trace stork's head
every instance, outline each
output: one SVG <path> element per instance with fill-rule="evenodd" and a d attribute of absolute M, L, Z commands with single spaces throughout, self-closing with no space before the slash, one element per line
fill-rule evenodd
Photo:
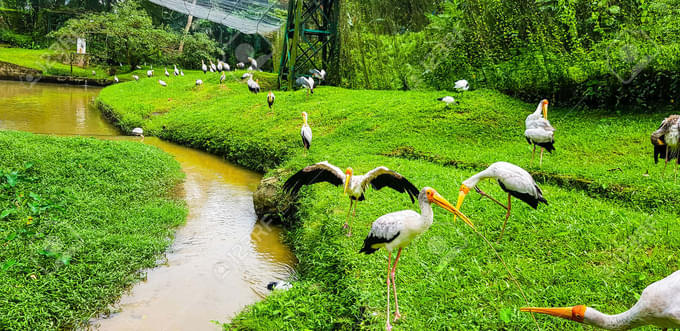
<path fill-rule="evenodd" d="M 470 187 L 464 182 L 463 182 L 460 187 L 459 192 L 458 201 L 457 199 L 456 209 L 460 209 L 466 196 L 470 191 Z M 456 216 L 454 216 L 454 223 L 456 220 Z"/>
<path fill-rule="evenodd" d="M 541 102 L 541 104 L 543 115 L 544 118 L 547 119 L 547 113 L 548 105 L 549 103 L 547 99 L 543 99 Z"/>
<path fill-rule="evenodd" d="M 578 306 L 558 308 L 539 308 L 533 307 L 525 308 L 521 308 L 520 311 L 524 312 L 528 312 L 544 314 L 550 315 L 577 322 L 584 323 L 587 307 L 583 305 L 578 305 Z"/>
<path fill-rule="evenodd" d="M 474 228 L 474 226 L 472 222 L 455 207 L 452 205 L 434 189 L 430 187 L 426 187 L 421 190 L 419 196 L 419 200 L 422 201 L 423 195 L 429 204 L 434 203 L 439 206 L 449 211 L 455 215 L 460 217 L 465 223 Z"/>
<path fill-rule="evenodd" d="M 302 112 L 302 116 L 305 124 L 306 123 L 307 123 L 308 114 L 306 112 Z"/>
<path fill-rule="evenodd" d="M 353 169 L 350 167 L 348 167 L 345 171 L 345 181 L 343 190 L 344 194 L 347 194 L 349 190 L 349 187 L 351 182 L 351 178 L 353 174 Z"/>

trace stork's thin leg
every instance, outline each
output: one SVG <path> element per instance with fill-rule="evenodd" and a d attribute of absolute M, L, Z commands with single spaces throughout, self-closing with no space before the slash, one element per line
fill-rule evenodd
<path fill-rule="evenodd" d="M 394 321 L 396 322 L 401 316 L 399 310 L 396 285 L 395 276 L 398 260 L 399 260 L 402 249 L 401 247 L 398 252 L 397 256 L 393 264 L 391 273 L 393 289 L 394 290 L 395 308 Z"/>
<path fill-rule="evenodd" d="M 350 215 L 352 210 L 352 206 L 354 202 L 355 201 L 350 198 L 350 204 L 344 225 L 343 224 L 343 228 L 348 228 L 349 226 L 348 222 L 349 220 Z"/>
<path fill-rule="evenodd" d="M 477 187 L 475 185 L 475 190 L 481 195 L 484 197 L 488 198 L 505 209 L 506 209 L 507 211 L 508 207 L 486 193 Z"/>
<path fill-rule="evenodd" d="M 544 149 L 545 148 L 541 147 L 540 155 L 539 168 L 542 167 L 542 160 Z"/>
<path fill-rule="evenodd" d="M 391 331 L 392 327 L 390 323 L 390 298 L 389 300 L 390 294 L 390 281 L 391 265 L 390 267 L 391 259 L 391 252 L 389 252 L 388 257 L 387 279 L 386 281 L 387 287 L 387 298 L 386 319 L 386 329 L 387 331 Z"/>
<path fill-rule="evenodd" d="M 354 201 L 354 205 L 353 212 L 352 220 L 354 220 L 356 215 L 356 208 L 358 204 L 358 200 L 356 201 Z M 347 224 L 348 232 L 346 235 L 347 237 L 351 237 L 351 226 L 349 223 Z M 352 209 L 352 206 L 350 206 L 350 209 Z"/>
<path fill-rule="evenodd" d="M 511 196 L 512 195 L 508 194 L 508 201 L 507 210 L 504 223 L 502 229 L 501 233 L 497 242 L 500 242 L 503 236 L 505 228 L 506 228 L 507 221 L 510 215 L 511 211 Z"/>
<path fill-rule="evenodd" d="M 535 155 L 536 145 L 534 144 L 533 143 L 532 159 L 531 157 L 530 167 L 533 167 L 533 163 Z"/>

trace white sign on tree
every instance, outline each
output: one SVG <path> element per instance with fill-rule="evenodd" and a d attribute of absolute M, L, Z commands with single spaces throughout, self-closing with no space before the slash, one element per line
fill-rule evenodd
<path fill-rule="evenodd" d="M 77 54 L 86 54 L 86 43 L 85 39 L 81 38 L 77 38 Z"/>

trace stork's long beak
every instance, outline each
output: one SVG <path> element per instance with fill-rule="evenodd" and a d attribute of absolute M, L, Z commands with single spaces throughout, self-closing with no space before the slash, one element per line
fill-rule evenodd
<path fill-rule="evenodd" d="M 345 180 L 343 192 L 346 195 L 348 193 L 351 177 L 352 176 L 351 174 L 347 174 Z"/>
<path fill-rule="evenodd" d="M 521 308 L 520 311 L 525 312 L 537 313 L 550 315 L 558 317 L 565 319 L 583 323 L 586 306 L 575 306 L 573 307 L 545 308 L 535 307 Z"/>
<path fill-rule="evenodd" d="M 659 139 L 657 139 L 657 143 L 661 146 L 665 145 L 665 143 Z"/>
<path fill-rule="evenodd" d="M 548 118 L 547 111 L 547 104 L 543 104 L 542 106 L 544 119 L 548 120 L 547 116 Z"/>
<path fill-rule="evenodd" d="M 461 185 L 457 202 L 455 209 L 461 210 L 460 209 L 466 196 L 469 192 L 470 189 L 465 185 Z M 454 223 L 456 220 L 456 216 L 454 216 Z"/>
<path fill-rule="evenodd" d="M 455 215 L 461 217 L 462 220 L 467 224 L 473 228 L 474 228 L 474 224 L 463 214 L 455 207 L 452 205 L 444 198 L 440 195 L 436 193 L 435 193 L 433 197 L 433 202 L 440 206 L 441 207 L 451 212 Z"/>

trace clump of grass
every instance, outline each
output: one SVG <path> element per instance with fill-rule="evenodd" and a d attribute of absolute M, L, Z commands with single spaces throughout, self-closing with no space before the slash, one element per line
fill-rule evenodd
<path fill-rule="evenodd" d="M 167 89 L 160 88 L 153 79 L 107 87 L 100 93 L 99 105 L 106 105 L 122 127 L 142 126 L 151 134 L 219 154 L 232 161 L 284 179 L 307 164 L 327 160 L 341 167 L 352 166 L 359 174 L 381 164 L 397 170 L 418 186 L 430 185 L 446 197 L 456 197 L 460 182 L 486 165 L 503 159 L 553 179 L 562 177 L 588 181 L 590 185 L 576 186 L 567 181 L 545 179 L 541 185 L 550 205 L 535 210 L 516 203 L 503 241 L 494 246 L 534 305 L 588 304 L 611 313 L 627 309 L 646 285 L 677 270 L 680 226 L 673 204 L 656 203 L 679 195 L 680 188 L 659 176 L 662 167 L 653 165 L 648 137 L 666 113 L 636 114 L 621 112 L 616 118 L 603 111 L 551 108 L 550 121 L 557 129 L 555 154 L 546 156 L 542 169 L 528 167 L 531 150 L 523 138 L 524 118 L 536 107 L 489 90 L 469 91 L 459 97 L 460 105 L 448 109 L 435 99 L 445 93 L 429 91 L 356 91 L 322 86 L 308 99 L 305 91 L 278 92 L 273 111 L 268 109 L 264 94 L 254 96 L 242 82 L 231 81 L 220 89 L 215 75 L 191 72 L 183 79 L 171 80 Z M 302 190 L 287 238 L 298 256 L 300 280 L 290 291 L 275 294 L 239 314 L 225 329 L 381 329 L 384 325 L 384 253 L 365 256 L 357 253 L 371 222 L 384 213 L 416 207 L 396 191 L 369 191 L 357 209 L 356 236 L 348 239 L 342 235 L 347 201 L 334 186 L 319 184 Z M 502 264 L 473 232 L 437 210 L 433 226 L 405 250 L 397 276 L 400 304 L 405 317 L 394 329 L 503 329 L 520 330 L 535 327 L 530 316 L 518 312 L 525 303 Z M 474 221 L 480 233 L 494 240 L 502 227 L 503 210 L 488 201 L 472 199 L 462 211 Z M 306 111 L 315 137 L 308 155 L 303 154 L 299 135 L 301 111 Z M 542 326 L 564 329 L 576 327 L 568 322 L 536 317 Z M 505 194 L 496 183 L 479 184 L 493 197 Z M 194 79 L 206 76 L 204 87 L 195 88 Z M 629 191 L 609 195 L 625 186 Z"/>
<path fill-rule="evenodd" d="M 0 208 L 0 316 L 0 329 L 62 329 L 82 327 L 93 316 L 104 311 L 125 288 L 140 279 L 139 270 L 155 265 L 158 254 L 162 253 L 170 242 L 174 227 L 183 223 L 187 211 L 179 198 L 170 196 L 171 190 L 183 179 L 179 165 L 172 157 L 153 147 L 134 143 L 105 141 L 88 138 L 60 138 L 0 130 Z"/>

